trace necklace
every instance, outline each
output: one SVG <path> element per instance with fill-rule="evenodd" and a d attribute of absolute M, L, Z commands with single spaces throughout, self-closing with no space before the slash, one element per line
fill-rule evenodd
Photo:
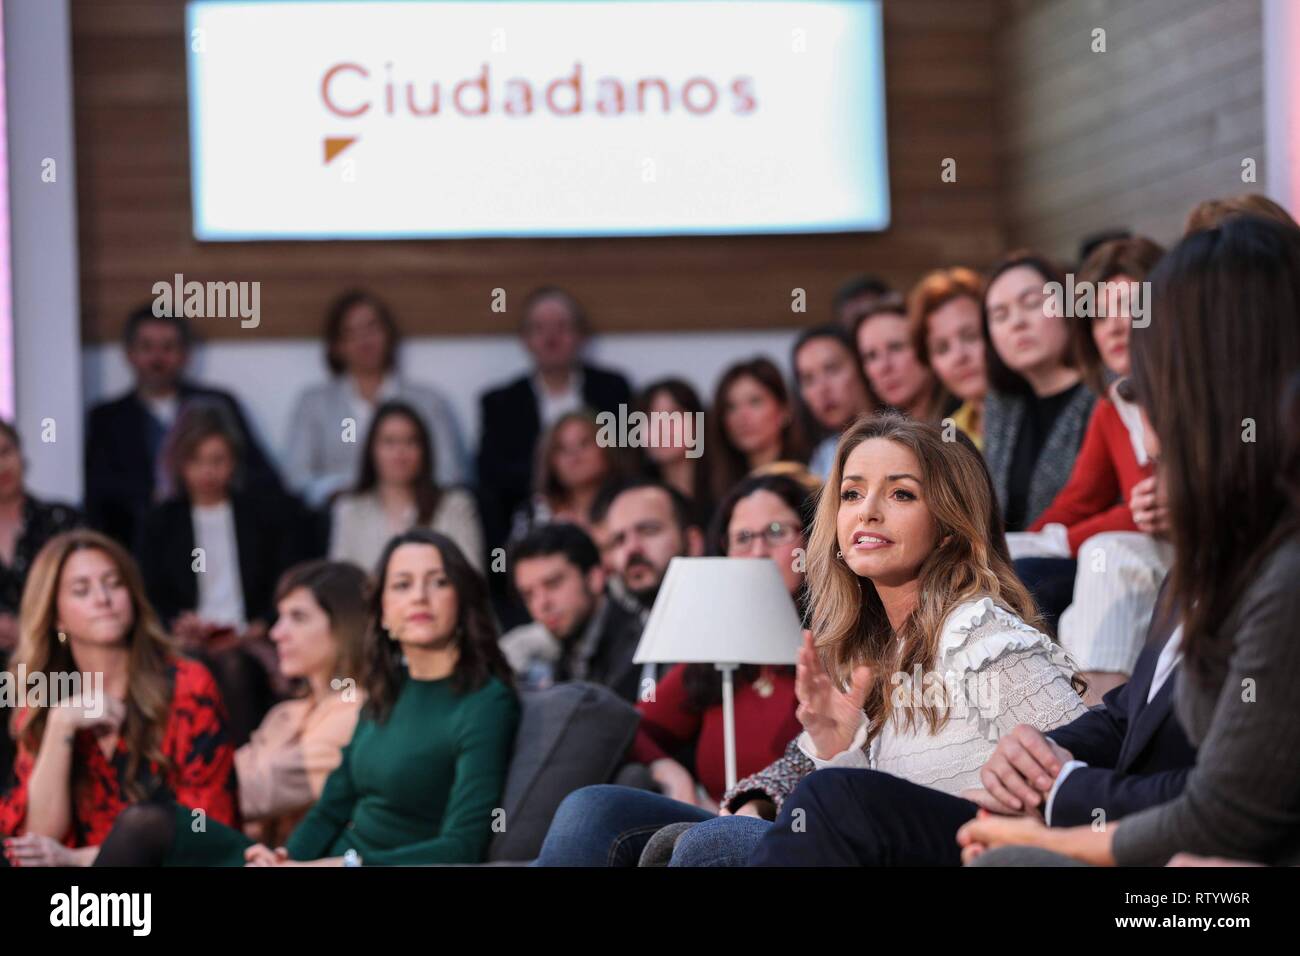
<path fill-rule="evenodd" d="M 774 683 L 770 675 L 766 666 L 760 669 L 758 677 L 753 681 L 753 687 L 761 698 L 768 698 L 774 693 Z"/>

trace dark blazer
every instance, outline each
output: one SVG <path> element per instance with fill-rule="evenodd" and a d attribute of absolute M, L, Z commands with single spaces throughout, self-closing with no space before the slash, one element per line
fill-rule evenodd
<path fill-rule="evenodd" d="M 1177 614 L 1156 612 L 1149 628 L 1147 640 L 1130 681 L 1104 695 L 1102 705 L 1045 735 L 1089 765 L 1072 771 L 1058 789 L 1052 804 L 1052 826 L 1092 825 L 1096 809 L 1101 809 L 1111 821 L 1173 799 L 1181 792 L 1197 756 L 1174 712 L 1173 701 L 1179 667 L 1175 667 L 1149 704 L 1147 698 L 1160 652 L 1177 625 Z"/>
<path fill-rule="evenodd" d="M 1052 503 L 1071 475 L 1096 398 L 1092 390 L 1085 386 L 1080 388 L 1055 420 L 1033 469 L 1024 519 L 1024 527 L 1028 527 Z M 1007 506 L 1012 461 L 1031 398 L 1024 395 L 990 392 L 985 399 L 983 427 L 983 451 L 998 501 L 1005 514 Z M 1024 529 L 1007 527 L 1008 532 Z"/>
<path fill-rule="evenodd" d="M 510 518 L 528 497 L 532 489 L 535 450 L 540 436 L 540 414 L 530 375 L 485 393 L 481 399 L 481 437 L 478 464 L 481 515 L 488 549 L 503 545 L 508 533 Z M 631 402 L 631 387 L 621 374 L 584 364 L 582 392 L 585 404 L 595 412 L 617 411 L 618 405 Z"/>
<path fill-rule="evenodd" d="M 157 463 L 149 447 L 149 412 L 133 389 L 119 398 L 99 404 L 89 411 L 86 426 L 85 464 L 86 480 L 85 504 L 89 523 L 129 547 L 134 545 L 139 521 L 153 503 Z M 181 403 L 197 399 L 221 402 L 228 407 L 244 441 L 243 474 L 245 488 L 278 497 L 284 492 L 278 474 L 253 434 L 237 400 L 227 392 L 182 382 L 178 389 Z"/>
<path fill-rule="evenodd" d="M 297 516 L 278 503 L 236 492 L 231 499 L 246 619 L 271 621 L 274 587 L 285 568 L 305 558 Z M 143 574 L 148 598 L 168 628 L 176 616 L 198 606 L 198 578 L 192 569 L 195 538 L 189 499 L 177 496 L 150 509 L 141 520 L 135 552 Z"/>
<path fill-rule="evenodd" d="M 622 698 L 634 704 L 638 701 L 642 668 L 632 662 L 643 631 L 643 621 L 640 613 L 626 606 L 612 596 L 607 596 L 605 616 L 601 629 L 601 634 L 594 653 L 588 662 L 585 679 L 608 687 Z"/>

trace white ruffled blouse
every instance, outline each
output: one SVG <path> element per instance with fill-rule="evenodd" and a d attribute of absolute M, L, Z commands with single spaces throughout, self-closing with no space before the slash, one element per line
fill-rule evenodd
<path fill-rule="evenodd" d="M 806 731 L 798 739 L 798 747 L 818 768 L 841 767 L 875 769 L 955 795 L 965 789 L 980 786 L 978 772 L 993 751 L 999 737 L 1024 722 L 1045 731 L 1077 718 L 1086 708 L 1069 681 L 1077 668 L 1063 649 L 987 596 L 958 605 L 946 618 L 939 646 L 937 666 L 929 674 L 892 675 L 890 689 L 896 709 L 949 701 L 949 720 L 933 735 L 920 712 L 909 729 L 892 720 L 867 743 L 868 727 L 865 716 L 849 748 L 826 761 L 816 756 Z"/>

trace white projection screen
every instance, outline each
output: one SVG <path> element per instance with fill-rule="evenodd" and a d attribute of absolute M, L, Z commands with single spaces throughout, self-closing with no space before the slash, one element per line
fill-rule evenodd
<path fill-rule="evenodd" d="M 889 223 L 881 12 L 878 0 L 579 0 L 256 2 L 197 0 L 188 4 L 189 94 L 194 235 L 200 240 L 596 236 L 843 232 L 885 229 Z"/>

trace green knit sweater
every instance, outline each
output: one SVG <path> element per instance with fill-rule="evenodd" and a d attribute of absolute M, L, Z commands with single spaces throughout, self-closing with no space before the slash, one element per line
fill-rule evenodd
<path fill-rule="evenodd" d="M 379 724 L 363 713 L 339 766 L 327 779 L 320 800 L 290 835 L 286 846 L 292 860 L 308 860 L 337 856 L 355 848 L 367 865 L 414 865 L 482 862 L 491 838 L 495 811 L 500 805 L 519 709 L 515 694 L 494 677 L 478 690 L 457 697 L 449 680 L 407 679 L 387 720 Z"/>

